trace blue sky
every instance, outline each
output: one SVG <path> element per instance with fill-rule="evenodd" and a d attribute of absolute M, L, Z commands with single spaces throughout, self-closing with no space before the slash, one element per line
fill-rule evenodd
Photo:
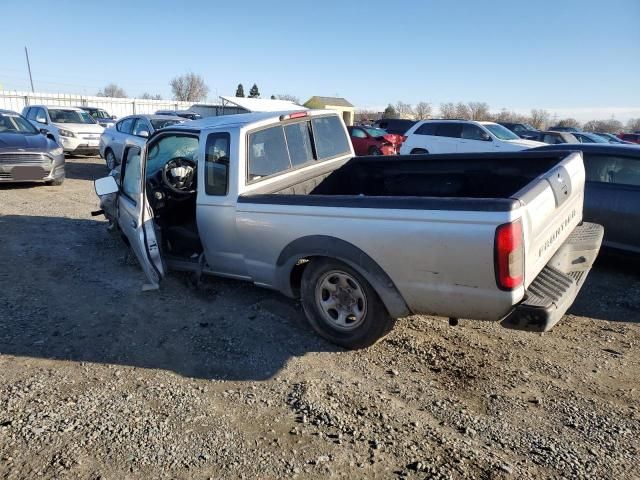
<path fill-rule="evenodd" d="M 435 106 L 447 101 L 485 101 L 495 110 L 506 108 L 525 111 L 540 107 L 586 119 L 640 116 L 640 0 L 596 1 L 592 0 L 478 1 L 375 1 L 357 2 L 333 1 L 214 2 L 196 1 L 55 1 L 8 2 L 2 6 L 3 45 L 0 60 L 0 84 L 6 89 L 27 90 L 28 82 L 23 47 L 29 47 L 36 91 L 94 94 L 110 81 L 121 85 L 131 97 L 146 91 L 170 97 L 169 79 L 190 70 L 203 76 L 210 89 L 210 98 L 224 94 L 233 95 L 238 82 L 244 84 L 246 93 L 255 81 L 264 97 L 285 92 L 305 100 L 312 95 L 343 96 L 360 108 L 382 107 L 388 103 L 429 101 Z"/>

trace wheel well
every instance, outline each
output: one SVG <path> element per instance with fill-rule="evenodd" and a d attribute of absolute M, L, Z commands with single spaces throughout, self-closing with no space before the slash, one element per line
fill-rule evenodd
<path fill-rule="evenodd" d="M 410 154 L 428 153 L 428 151 L 427 149 L 419 148 L 415 148 L 411 150 Z"/>
<path fill-rule="evenodd" d="M 317 258 L 322 258 L 317 256 L 310 256 L 298 259 L 298 260 L 292 269 L 290 273 L 290 282 L 291 290 L 296 298 L 299 298 L 300 296 L 301 281 L 303 273 L 305 269 L 309 264 L 311 260 Z"/>

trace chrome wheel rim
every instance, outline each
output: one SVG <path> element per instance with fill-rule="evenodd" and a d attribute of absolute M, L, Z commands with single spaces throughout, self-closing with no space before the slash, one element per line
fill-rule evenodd
<path fill-rule="evenodd" d="M 367 311 L 367 300 L 365 292 L 359 282 L 351 275 L 343 271 L 336 270 L 325 273 L 316 285 L 315 296 L 317 305 L 325 321 L 334 328 L 344 331 L 351 331 L 359 327 L 365 319 Z"/>

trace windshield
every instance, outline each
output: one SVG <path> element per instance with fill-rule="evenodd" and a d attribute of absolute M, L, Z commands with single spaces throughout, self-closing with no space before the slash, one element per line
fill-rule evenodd
<path fill-rule="evenodd" d="M 491 123 L 483 124 L 483 126 L 493 134 L 497 138 L 501 140 L 518 140 L 521 138 L 506 128 L 501 125 Z"/>
<path fill-rule="evenodd" d="M 61 109 L 49 109 L 50 118 L 53 123 L 66 123 L 89 124 L 95 124 L 96 122 L 90 114 L 84 111 L 71 110 Z"/>
<path fill-rule="evenodd" d="M 172 125 L 180 123 L 182 123 L 182 121 L 178 119 L 175 120 L 171 120 L 161 119 L 159 120 L 150 120 L 153 127 L 156 130 Z"/>
<path fill-rule="evenodd" d="M 38 134 L 38 130 L 28 121 L 24 118 L 16 114 L 0 113 L 0 134 L 5 133 Z"/>
<path fill-rule="evenodd" d="M 537 129 L 531 125 L 526 123 L 524 124 L 523 124 L 526 129 L 532 131 L 536 131 Z"/>
<path fill-rule="evenodd" d="M 610 143 L 606 140 L 598 135 L 595 134 L 583 133 L 578 134 L 574 133 L 582 143 Z"/>
<path fill-rule="evenodd" d="M 106 111 L 101 109 L 96 109 L 98 110 L 94 110 L 91 112 L 91 116 L 97 119 L 111 119 L 111 117 Z"/>
<path fill-rule="evenodd" d="M 367 131 L 368 134 L 374 137 L 379 137 L 383 136 L 387 134 L 387 132 L 381 129 L 369 127 L 365 127 L 367 128 L 363 128 Z"/>

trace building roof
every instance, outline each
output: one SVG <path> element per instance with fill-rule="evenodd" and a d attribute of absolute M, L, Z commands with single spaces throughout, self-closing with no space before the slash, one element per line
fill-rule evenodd
<path fill-rule="evenodd" d="M 322 108 L 328 106 L 333 106 L 346 107 L 353 108 L 354 106 L 349 102 L 345 99 L 341 97 L 333 97 L 313 96 L 303 104 L 310 108 Z"/>
<path fill-rule="evenodd" d="M 219 96 L 223 101 L 245 109 L 250 112 L 276 112 L 296 110 L 306 110 L 306 108 L 298 105 L 293 102 L 285 100 L 277 100 L 226 96 Z"/>

